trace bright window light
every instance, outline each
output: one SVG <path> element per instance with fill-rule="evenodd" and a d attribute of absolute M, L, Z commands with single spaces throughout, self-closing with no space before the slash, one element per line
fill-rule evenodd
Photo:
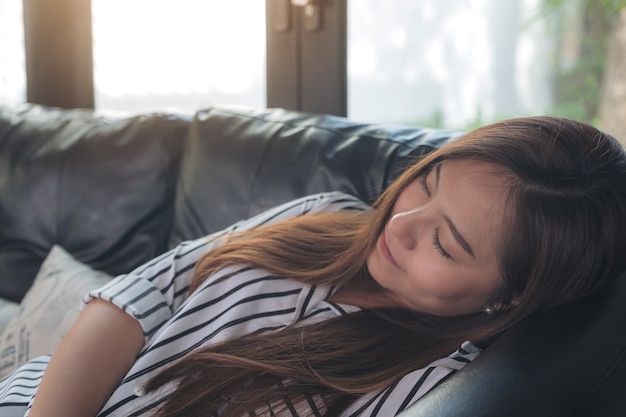
<path fill-rule="evenodd" d="M 24 46 L 22 0 L 0 0 L 0 104 L 7 105 L 26 102 L 26 84 Z"/>
<path fill-rule="evenodd" d="M 348 5 L 348 117 L 361 120 L 441 126 L 460 128 L 509 116 L 545 112 L 551 105 L 551 80 L 550 55 L 553 44 L 546 32 L 546 25 L 537 18 L 542 0 L 349 0 Z"/>
<path fill-rule="evenodd" d="M 94 73 L 96 108 L 143 111 L 153 109 L 174 108 L 195 109 L 218 104 L 237 104 L 261 107 L 265 105 L 265 2 L 257 0 L 92 0 L 94 57 Z"/>

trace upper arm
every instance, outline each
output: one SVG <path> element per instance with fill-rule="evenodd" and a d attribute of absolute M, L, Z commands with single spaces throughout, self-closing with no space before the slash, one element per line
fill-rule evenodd
<path fill-rule="evenodd" d="M 101 299 L 111 302 L 139 322 L 146 338 L 157 330 L 187 298 L 188 291 L 193 275 L 195 264 L 201 256 L 209 250 L 211 245 L 209 240 L 203 238 L 182 243 L 172 250 L 137 268 L 129 274 L 120 275 L 106 285 L 89 293 L 83 301 L 85 305 L 95 299 Z"/>

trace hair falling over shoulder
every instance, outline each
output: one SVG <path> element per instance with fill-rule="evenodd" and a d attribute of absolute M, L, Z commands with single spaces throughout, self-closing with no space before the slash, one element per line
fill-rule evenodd
<path fill-rule="evenodd" d="M 536 311 L 544 310 L 588 295 L 601 288 L 626 267 L 626 156 L 618 141 L 588 125 L 563 118 L 535 117 L 509 120 L 479 128 L 423 158 L 407 169 L 381 196 L 372 211 L 357 213 L 352 211 L 305 216 L 244 233 L 204 257 L 195 269 L 194 289 L 219 268 L 234 264 L 247 264 L 311 284 L 340 285 L 359 282 L 366 286 L 370 280 L 365 267 L 366 258 L 391 213 L 395 200 L 404 187 L 435 165 L 451 159 L 473 159 L 497 164 L 511 177 L 509 201 L 512 209 L 507 219 L 507 234 L 498 257 L 504 284 L 500 305 L 506 306 L 514 295 L 520 303 L 488 315 L 479 314 L 441 318 L 401 309 L 364 310 L 311 326 L 292 328 L 270 334 L 254 334 L 196 351 L 153 378 L 145 388 L 152 391 L 174 381 L 178 387 L 158 411 L 160 417 L 209 415 L 219 409 L 220 416 L 237 417 L 272 406 L 273 415 L 280 415 L 280 409 L 304 409 L 309 402 L 323 399 L 323 416 L 336 416 L 362 394 L 379 391 L 408 373 L 454 351 L 465 340 L 481 341 L 492 337 Z"/>

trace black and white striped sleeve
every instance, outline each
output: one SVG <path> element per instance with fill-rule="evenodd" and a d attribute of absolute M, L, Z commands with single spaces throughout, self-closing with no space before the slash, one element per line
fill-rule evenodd
<path fill-rule="evenodd" d="M 461 369 L 480 354 L 482 350 L 468 340 L 462 344 L 460 348 L 448 356 L 435 361 L 424 367 L 411 372 L 395 383 L 383 390 L 363 396 L 349 407 L 340 417 L 379 417 L 396 416 L 409 407 L 446 378 Z"/>
<path fill-rule="evenodd" d="M 150 337 L 162 324 L 166 322 L 188 297 L 195 264 L 204 254 L 222 244 L 227 236 L 239 231 L 247 230 L 293 217 L 323 211 L 354 210 L 364 210 L 368 206 L 355 197 L 337 192 L 312 195 L 288 202 L 263 212 L 247 220 L 241 221 L 224 230 L 196 240 L 184 242 L 172 250 L 138 268 L 131 273 L 119 276 L 103 287 L 90 293 L 83 299 L 83 306 L 96 298 L 106 300 L 116 305 L 137 320 L 143 329 L 146 338 Z"/>

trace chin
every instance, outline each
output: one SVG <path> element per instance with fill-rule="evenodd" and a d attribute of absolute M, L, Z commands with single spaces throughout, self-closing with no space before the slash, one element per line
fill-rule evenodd
<path fill-rule="evenodd" d="M 376 259 L 372 259 L 372 256 L 369 256 L 366 262 L 366 268 L 371 278 L 375 282 L 383 288 L 388 289 L 384 279 L 380 279 L 385 277 L 384 269 L 380 263 Z"/>

